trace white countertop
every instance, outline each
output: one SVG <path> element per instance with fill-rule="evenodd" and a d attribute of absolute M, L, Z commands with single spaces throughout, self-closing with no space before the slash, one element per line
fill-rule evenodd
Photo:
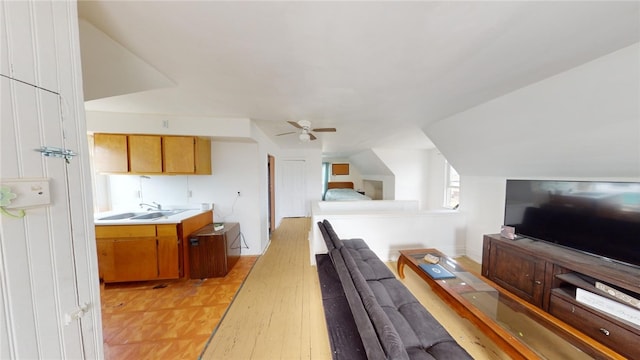
<path fill-rule="evenodd" d="M 188 218 L 211 211 L 212 210 L 189 209 L 173 215 L 160 217 L 153 219 L 143 219 L 139 220 L 135 219 L 107 220 L 98 220 L 98 219 L 118 214 L 130 212 L 138 214 L 143 214 L 157 211 L 141 211 L 137 210 L 131 211 L 123 210 L 98 213 L 94 214 L 94 221 L 95 225 L 140 225 L 151 224 L 155 225 L 160 224 L 177 224 Z M 164 210 L 164 209 L 160 211 L 169 211 L 172 209 Z"/>

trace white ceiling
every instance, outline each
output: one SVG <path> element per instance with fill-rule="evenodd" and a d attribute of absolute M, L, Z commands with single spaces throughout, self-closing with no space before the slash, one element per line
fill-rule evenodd
<path fill-rule="evenodd" d="M 250 118 L 283 147 L 321 146 L 325 153 L 346 155 L 377 147 L 426 148 L 434 146 L 421 129 L 434 122 L 639 41 L 639 2 L 576 2 L 457 2 L 313 2 L 105 1 L 79 1 L 79 15 L 165 77 L 162 81 L 152 83 L 164 86 L 136 92 L 87 101 L 86 110 Z M 318 140 L 310 144 L 299 144 L 295 135 L 272 137 L 294 129 L 285 121 L 310 120 L 313 127 L 337 127 L 339 132 L 318 134 Z M 114 79 L 131 80 L 115 61 L 105 72 Z M 90 86 L 106 88 L 107 81 L 94 81 Z M 83 53 L 83 67 L 91 67 L 89 57 Z"/>

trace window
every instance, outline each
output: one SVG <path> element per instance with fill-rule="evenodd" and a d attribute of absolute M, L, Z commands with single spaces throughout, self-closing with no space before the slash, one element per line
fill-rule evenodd
<path fill-rule="evenodd" d="M 444 207 L 452 209 L 457 209 L 460 202 L 459 198 L 460 186 L 460 178 L 457 172 L 449 163 L 445 161 L 445 186 Z"/>
<path fill-rule="evenodd" d="M 324 201 L 324 196 L 328 187 L 329 176 L 330 170 L 330 163 L 326 162 L 322 162 L 322 183 L 323 187 L 321 197 Z"/>

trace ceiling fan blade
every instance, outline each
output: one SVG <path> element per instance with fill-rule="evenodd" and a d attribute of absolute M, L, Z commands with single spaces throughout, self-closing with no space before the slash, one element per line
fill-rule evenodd
<path fill-rule="evenodd" d="M 336 128 L 314 128 L 316 129 L 312 129 L 312 131 L 319 132 L 336 132 Z"/>
<path fill-rule="evenodd" d="M 285 133 L 277 134 L 274 136 L 279 136 L 293 134 L 297 132 L 287 132 Z"/>
<path fill-rule="evenodd" d="M 317 139 L 313 134 L 309 133 L 310 139 L 312 141 Z"/>
<path fill-rule="evenodd" d="M 291 121 L 287 121 L 288 123 L 297 128 L 301 129 L 304 128 L 297 123 L 298 122 Z"/>

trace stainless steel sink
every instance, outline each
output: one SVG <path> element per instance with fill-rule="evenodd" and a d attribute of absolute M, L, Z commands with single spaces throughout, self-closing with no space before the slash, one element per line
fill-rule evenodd
<path fill-rule="evenodd" d="M 149 220 L 154 219 L 171 216 L 188 210 L 184 209 L 179 209 L 175 210 L 167 210 L 148 212 L 130 212 L 120 213 L 99 218 L 96 220 L 102 220 L 106 221 L 111 220 L 127 220 L 125 219 L 134 220 Z"/>
<path fill-rule="evenodd" d="M 153 219 L 163 217 L 168 215 L 163 214 L 163 212 L 152 212 L 142 215 L 140 215 L 132 217 L 131 218 L 130 220 L 138 220 Z"/>
<path fill-rule="evenodd" d="M 97 219 L 99 220 L 121 220 L 131 218 L 137 215 L 139 215 L 139 213 L 136 213 L 129 212 L 125 213 L 122 213 L 104 217 L 100 218 Z"/>
<path fill-rule="evenodd" d="M 187 210 L 169 210 L 167 211 L 158 211 L 136 216 L 130 218 L 130 220 L 144 220 L 153 219 L 170 216 L 173 215 L 186 211 Z"/>

